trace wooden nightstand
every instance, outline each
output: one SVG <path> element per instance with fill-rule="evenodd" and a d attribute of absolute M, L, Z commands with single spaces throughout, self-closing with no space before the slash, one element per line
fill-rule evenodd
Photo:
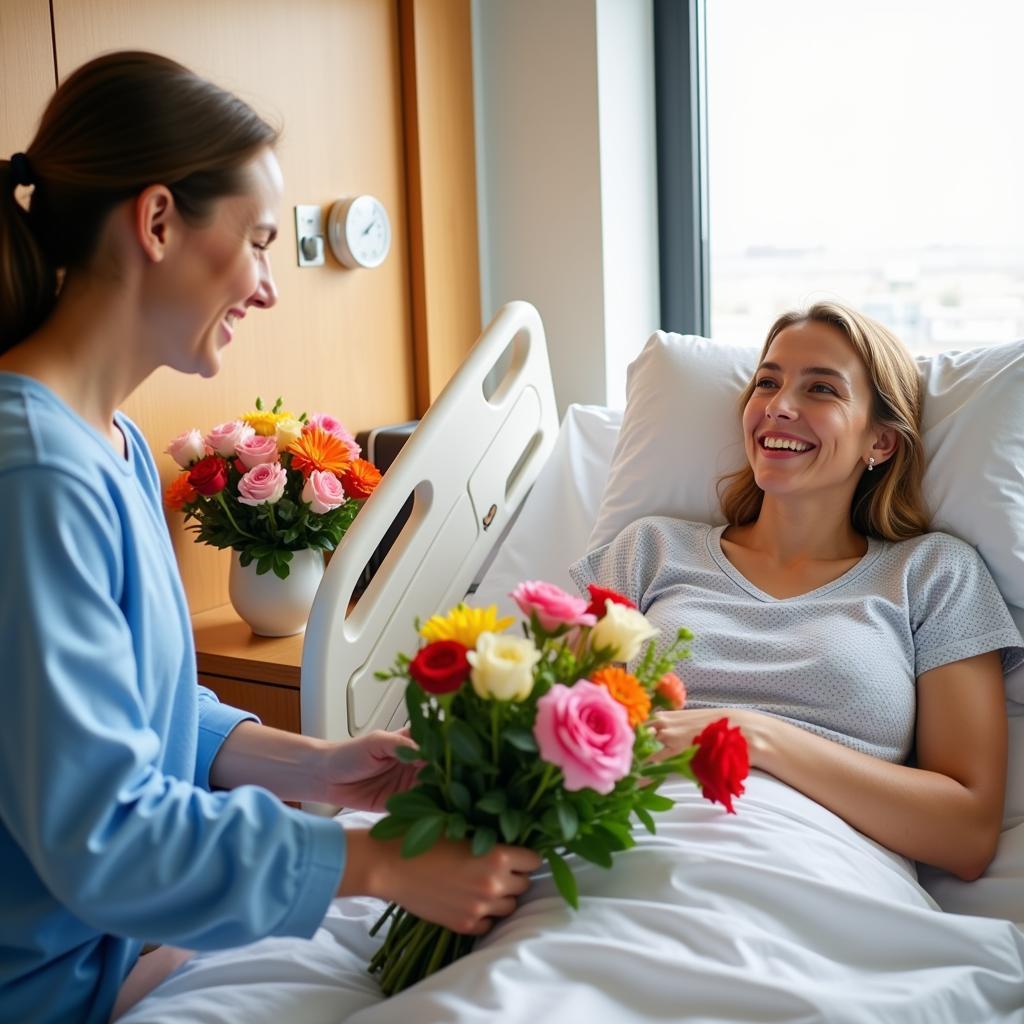
<path fill-rule="evenodd" d="M 196 647 L 199 682 L 213 690 L 224 703 L 256 713 L 266 725 L 299 733 L 301 729 L 299 680 L 302 656 L 303 635 L 279 638 L 267 638 L 254 635 L 248 625 L 238 617 L 231 605 L 227 604 L 193 616 L 192 621 Z"/>

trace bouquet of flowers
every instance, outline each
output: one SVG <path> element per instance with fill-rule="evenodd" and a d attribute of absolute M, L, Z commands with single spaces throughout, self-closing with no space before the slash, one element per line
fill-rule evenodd
<path fill-rule="evenodd" d="M 272 571 L 281 579 L 287 578 L 293 551 L 311 548 L 332 552 L 350 525 L 362 504 L 380 482 L 380 472 L 362 457 L 354 438 L 337 419 L 326 413 L 296 416 L 283 409 L 280 397 L 269 411 L 257 397 L 255 409 L 234 420 L 219 424 L 204 435 L 194 428 L 175 438 L 166 450 L 184 471 L 167 488 L 164 501 L 169 508 L 182 512 L 198 542 L 238 551 L 243 568 L 255 560 L 257 575 Z"/>
<path fill-rule="evenodd" d="M 733 813 L 732 797 L 741 794 L 749 766 L 745 738 L 723 718 L 709 725 L 686 751 L 661 760 L 652 758 L 661 747 L 647 723 L 653 708 L 681 708 L 686 689 L 671 669 L 689 654 L 690 631 L 680 628 L 673 642 L 658 655 L 652 638 L 657 632 L 631 602 L 613 591 L 591 585 L 589 603 L 545 582 L 523 582 L 511 595 L 529 620 L 521 637 L 502 634 L 514 620 L 498 618 L 497 608 L 478 609 L 461 605 L 416 627 L 426 643 L 412 658 L 400 654 L 391 670 L 376 673 L 379 679 L 408 679 L 405 696 L 414 748 L 397 752 L 402 759 L 422 763 L 415 787 L 388 800 L 388 813 L 370 832 L 381 840 L 403 837 L 402 855 L 412 857 L 427 850 L 442 837 L 470 840 L 473 853 L 483 855 L 498 841 L 531 848 L 545 858 L 559 892 L 573 908 L 578 908 L 578 890 L 567 853 L 608 868 L 615 853 L 633 847 L 632 817 L 654 833 L 654 813 L 672 808 L 674 801 L 656 791 L 669 774 L 680 773 L 702 786 L 704 795 Z M 390 919 L 389 933 L 369 965 L 387 996 L 402 990 L 470 951 L 474 939 L 419 919 L 392 903 L 375 925 L 374 932 Z M 646 642 L 646 650 L 631 672 L 620 666 L 637 658 Z"/>

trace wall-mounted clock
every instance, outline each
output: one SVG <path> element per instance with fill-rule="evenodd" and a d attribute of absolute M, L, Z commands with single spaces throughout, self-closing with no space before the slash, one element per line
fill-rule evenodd
<path fill-rule="evenodd" d="M 373 268 L 379 266 L 387 256 L 391 245 L 391 227 L 385 206 L 372 195 L 360 195 L 352 198 L 338 200 L 331 207 L 328 219 L 328 240 L 335 257 L 345 266 L 351 268 Z"/>

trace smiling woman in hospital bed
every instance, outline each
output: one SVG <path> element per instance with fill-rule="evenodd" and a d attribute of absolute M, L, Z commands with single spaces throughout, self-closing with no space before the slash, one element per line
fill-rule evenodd
<path fill-rule="evenodd" d="M 532 852 L 504 847 L 474 859 L 464 844 L 444 843 L 411 864 L 400 860 L 397 847 L 285 805 L 303 799 L 379 810 L 389 794 L 410 784 L 413 771 L 394 757 L 403 735 L 378 732 L 338 745 L 267 729 L 198 686 L 187 606 L 162 516 L 157 470 L 139 430 L 115 409 L 158 366 L 212 377 L 242 317 L 277 301 L 268 260 L 282 189 L 272 130 L 245 104 L 171 61 L 150 54 L 122 53 L 99 58 L 72 74 L 52 97 L 32 145 L 0 163 L 0 639 L 5 664 L 0 744 L 0 1020 L 107 1022 L 121 989 L 119 1011 L 188 955 L 168 945 L 138 960 L 143 941 L 215 950 L 272 936 L 313 934 L 335 895 L 364 893 L 395 899 L 456 930 L 481 933 L 512 907 L 539 861 Z M 33 188 L 27 211 L 14 195 L 17 187 Z"/>
<path fill-rule="evenodd" d="M 694 662 L 685 667 L 690 698 L 686 710 L 657 713 L 654 726 L 668 757 L 726 708 L 749 740 L 751 763 L 802 792 L 893 852 L 973 880 L 986 870 L 995 852 L 1002 820 L 1007 760 L 1003 673 L 1022 661 L 1021 637 L 988 571 L 974 548 L 944 533 L 928 533 L 922 491 L 921 385 L 913 359 L 883 326 L 837 305 L 818 305 L 805 314 L 786 314 L 773 325 L 741 405 L 747 467 L 723 482 L 722 507 L 728 525 L 717 527 L 660 517 L 641 519 L 574 567 L 575 579 L 613 587 L 632 599 L 666 637 L 682 622 L 702 640 Z"/>

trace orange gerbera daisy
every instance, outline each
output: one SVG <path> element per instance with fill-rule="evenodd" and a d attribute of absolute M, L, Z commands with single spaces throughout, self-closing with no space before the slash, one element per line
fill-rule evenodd
<path fill-rule="evenodd" d="M 176 511 L 182 511 L 185 505 L 197 499 L 198 493 L 188 480 L 189 473 L 187 471 L 178 475 L 166 489 L 164 495 L 164 502 L 167 508 Z"/>
<path fill-rule="evenodd" d="M 381 473 L 373 464 L 361 458 L 356 458 L 350 465 L 342 478 L 342 484 L 347 495 L 357 500 L 362 500 L 369 497 L 381 480 Z"/>
<path fill-rule="evenodd" d="M 333 473 L 340 478 L 351 466 L 351 456 L 349 450 L 343 442 L 318 426 L 305 431 L 287 447 L 286 451 L 292 455 L 292 467 L 301 471 L 306 478 L 314 471 L 325 471 Z"/>
<path fill-rule="evenodd" d="M 650 716 L 652 704 L 651 698 L 635 676 L 618 667 L 612 666 L 597 671 L 590 677 L 592 682 L 604 686 L 615 700 L 626 708 L 631 726 L 635 727 L 646 721 Z"/>

